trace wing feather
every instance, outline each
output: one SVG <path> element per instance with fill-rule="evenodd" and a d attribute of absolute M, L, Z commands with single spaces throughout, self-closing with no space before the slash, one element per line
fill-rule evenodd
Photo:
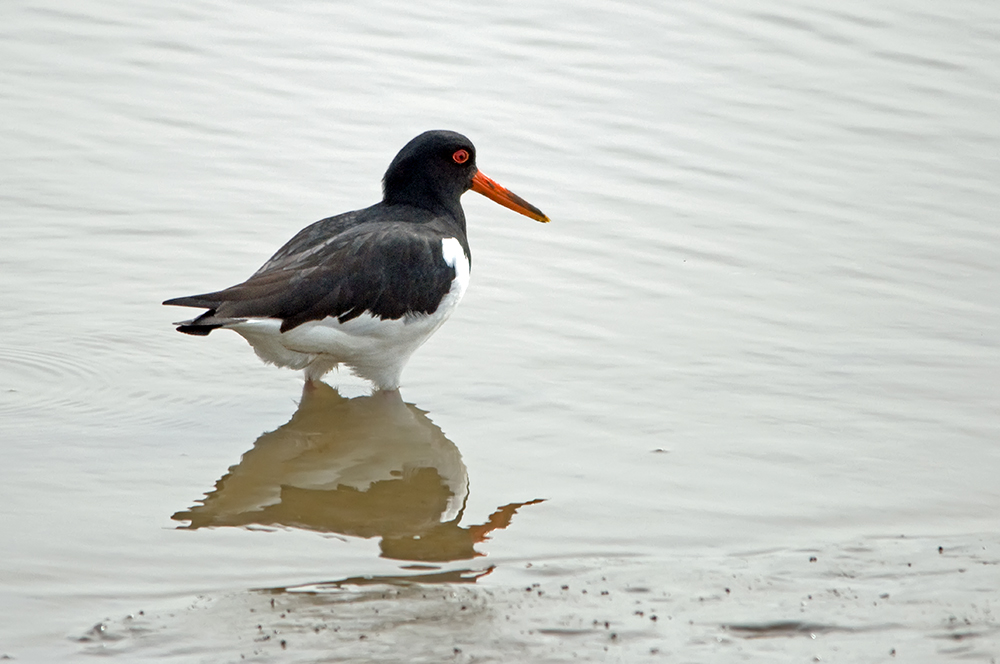
<path fill-rule="evenodd" d="M 256 317 L 282 319 L 281 331 L 290 330 L 306 322 L 331 316 L 345 322 L 366 312 L 384 319 L 397 319 L 412 313 L 433 313 L 448 290 L 455 275 L 454 268 L 443 261 L 441 236 L 428 225 L 403 222 L 357 223 L 356 212 L 318 222 L 301 231 L 245 282 L 220 291 L 166 300 L 165 304 L 209 309 L 201 316 L 182 325 L 184 333 L 203 334 L 228 323 Z"/>

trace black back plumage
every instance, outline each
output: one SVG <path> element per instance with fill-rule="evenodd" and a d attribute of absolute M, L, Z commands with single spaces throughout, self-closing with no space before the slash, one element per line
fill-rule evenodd
<path fill-rule="evenodd" d="M 281 318 L 282 333 L 306 322 L 332 316 L 344 323 L 366 312 L 383 319 L 398 319 L 408 315 L 433 313 L 449 290 L 456 271 L 442 256 L 442 238 L 455 237 L 470 257 L 460 196 L 469 189 L 476 172 L 474 147 L 463 135 L 447 131 L 430 131 L 415 137 L 398 153 L 383 178 L 383 201 L 373 206 L 318 221 L 299 232 L 245 282 L 221 291 L 167 300 L 165 304 L 209 309 L 196 319 L 179 324 L 178 331 L 202 336 L 221 326 L 249 317 Z M 468 151 L 468 160 L 458 164 L 452 157 L 458 149 Z"/>

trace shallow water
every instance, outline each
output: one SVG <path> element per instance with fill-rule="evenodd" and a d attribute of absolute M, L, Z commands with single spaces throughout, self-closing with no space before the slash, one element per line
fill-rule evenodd
<path fill-rule="evenodd" d="M 1000 233 L 994 217 L 1000 203 L 1000 10 L 986 3 L 838 3 L 549 4 L 543 7 L 299 3 L 274 10 L 258 4 L 44 3 L 0 8 L 0 99 L 2 170 L 0 405 L 5 503 L 0 551 L 0 653 L 22 661 L 66 661 L 104 654 L 126 661 L 454 661 L 684 660 L 994 661 L 1000 651 L 1000 536 L 995 525 L 1000 502 Z M 437 126 L 464 132 L 476 142 L 481 170 L 544 210 L 554 223 L 538 225 L 472 194 L 464 197 L 473 254 L 473 282 L 460 308 L 406 367 L 401 400 L 381 399 L 350 375 L 328 375 L 331 389 L 303 395 L 299 375 L 263 366 L 236 334 L 186 338 L 168 325 L 185 313 L 159 306 L 168 297 L 224 287 L 245 278 L 298 229 L 317 218 L 374 203 L 387 162 L 412 135 Z"/>

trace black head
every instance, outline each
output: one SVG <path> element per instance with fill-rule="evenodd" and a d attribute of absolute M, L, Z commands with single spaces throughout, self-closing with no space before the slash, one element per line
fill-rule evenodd
<path fill-rule="evenodd" d="M 436 211 L 443 210 L 463 218 L 459 201 L 462 194 L 472 188 L 472 181 L 477 172 L 475 149 L 470 140 L 459 133 L 443 130 L 433 130 L 420 134 L 405 145 L 391 162 L 383 179 L 383 201 L 388 204 L 405 204 Z"/>

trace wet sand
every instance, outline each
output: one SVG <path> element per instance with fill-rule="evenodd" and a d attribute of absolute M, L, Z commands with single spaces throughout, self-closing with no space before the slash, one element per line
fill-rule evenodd
<path fill-rule="evenodd" d="M 801 550 L 760 550 L 729 555 L 644 559 L 569 560 L 514 563 L 447 574 L 411 572 L 400 577 L 343 579 L 289 588 L 267 588 L 232 594 L 198 596 L 167 610 L 141 610 L 99 623 L 80 639 L 85 653 L 121 655 L 131 661 L 183 661 L 191 652 L 212 653 L 221 661 L 342 661 L 427 662 L 702 661 L 727 662 L 768 660 L 877 662 L 892 661 L 936 661 L 941 657 L 993 663 L 1000 646 L 1000 620 L 998 616 L 1000 540 L 995 534 L 960 538 L 879 537 Z"/>

